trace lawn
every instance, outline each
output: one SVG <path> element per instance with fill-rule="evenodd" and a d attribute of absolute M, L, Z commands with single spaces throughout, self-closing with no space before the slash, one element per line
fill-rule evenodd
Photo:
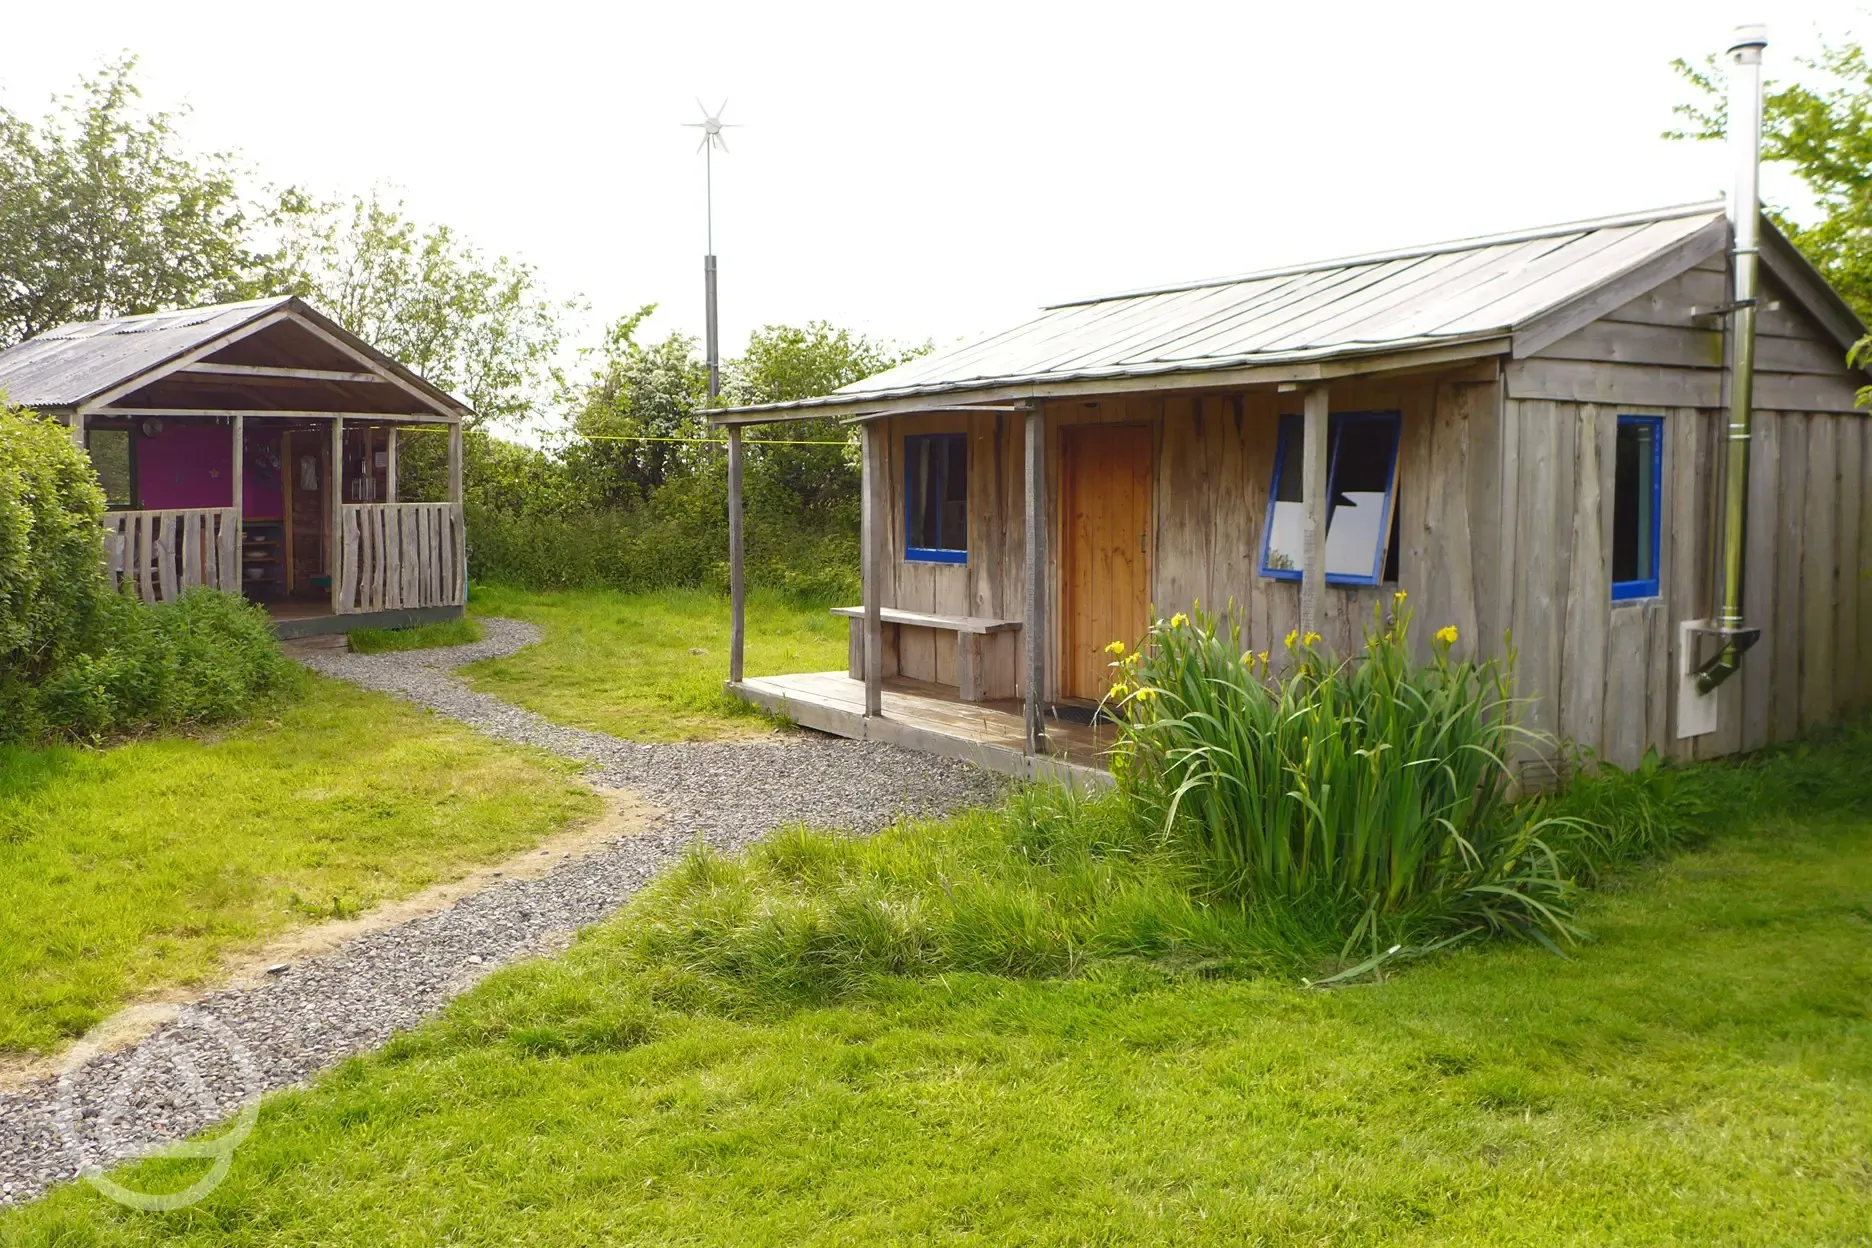
<path fill-rule="evenodd" d="M 722 692 L 727 672 L 729 610 L 726 598 L 696 589 L 634 593 L 600 590 L 526 591 L 478 584 L 472 588 L 470 608 L 475 614 L 519 618 L 540 626 L 544 641 L 509 658 L 484 661 L 462 669 L 472 687 L 528 708 L 555 721 L 639 741 L 670 741 L 754 736 L 771 730 L 771 722 L 752 708 Z M 748 603 L 746 664 L 749 675 L 843 669 L 847 662 L 847 622 L 821 606 L 803 606 L 777 595 L 754 592 Z"/>
<path fill-rule="evenodd" d="M 480 640 L 484 631 L 482 624 L 470 615 L 406 628 L 392 629 L 354 629 L 348 635 L 348 647 L 353 653 L 371 654 L 443 646 L 468 644 Z"/>
<path fill-rule="evenodd" d="M 311 678 L 303 695 L 256 721 L 219 733 L 145 740 L 105 749 L 0 747 L 0 1055 L 51 1050 L 142 992 L 211 980 L 225 955 L 317 918 L 346 916 L 463 873 L 470 865 L 513 854 L 597 809 L 598 799 L 573 779 L 569 765 L 490 743 L 467 730 L 382 696 Z"/>
<path fill-rule="evenodd" d="M 828 979 L 813 962 L 831 949 L 782 906 L 767 921 L 735 895 L 751 878 L 823 895 L 822 917 L 837 909 L 830 850 L 802 835 L 756 852 L 758 867 L 698 859 L 559 959 L 504 970 L 433 1022 L 267 1106 L 223 1186 L 197 1208 L 161 1217 L 127 1211 L 78 1186 L 0 1218 L 0 1242 L 23 1244 L 992 1243 L 1863 1244 L 1872 1200 L 1872 789 L 1863 776 L 1864 729 L 1820 749 L 1777 755 L 1750 787 L 1717 785 L 1719 831 L 1703 848 L 1622 876 L 1583 912 L 1596 939 L 1563 959 L 1524 943 L 1472 944 L 1356 987 L 1312 991 L 1289 977 L 1115 956 L 1047 977 L 951 972 Z M 871 862 L 893 872 L 980 832 L 980 823 L 896 830 Z M 917 916 L 879 909 L 867 948 L 885 959 Z M 185 1184 L 202 1162 L 147 1162 L 134 1174 L 148 1191 Z M 1045 924 L 1054 904 L 1024 888 L 1030 919 Z M 972 887 L 946 863 L 943 889 Z"/>

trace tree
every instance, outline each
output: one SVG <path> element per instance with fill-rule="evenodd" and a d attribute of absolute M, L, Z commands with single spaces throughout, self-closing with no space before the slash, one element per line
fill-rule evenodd
<path fill-rule="evenodd" d="M 1826 80 L 1820 85 L 1768 83 L 1764 92 L 1763 159 L 1788 162 L 1815 199 L 1821 219 L 1804 226 L 1771 206 L 1769 215 L 1863 318 L 1872 321 L 1872 66 L 1862 45 L 1828 46 L 1817 59 L 1802 59 L 1801 66 Z M 1672 66 L 1695 90 L 1698 97 L 1675 108 L 1688 124 L 1665 134 L 1670 139 L 1717 140 L 1727 135 L 1726 91 L 1722 72 L 1713 57 L 1699 68 L 1679 58 Z"/>
<path fill-rule="evenodd" d="M 1819 57 L 1798 62 L 1826 80 L 1824 86 L 1766 83 L 1763 104 L 1763 159 L 1787 161 L 1815 198 L 1821 220 L 1805 227 L 1770 207 L 1770 216 L 1865 321 L 1872 321 L 1872 66 L 1862 45 L 1825 46 Z M 1675 111 L 1690 122 L 1684 129 L 1666 132 L 1666 138 L 1708 140 L 1724 138 L 1727 130 L 1726 93 L 1722 72 L 1712 57 L 1700 69 L 1679 58 L 1672 67 L 1701 94 L 1701 100 L 1678 105 Z M 1855 344 L 1848 361 L 1858 368 L 1872 367 L 1872 335 Z M 1872 386 L 1859 391 L 1860 406 L 1872 406 Z"/>
<path fill-rule="evenodd" d="M 712 449 L 676 439 L 704 439 L 709 431 L 698 413 L 707 399 L 707 368 L 696 354 L 696 339 L 674 333 L 650 347 L 637 342 L 636 333 L 656 307 L 650 304 L 608 326 L 590 381 L 572 397 L 571 425 L 574 441 L 566 452 L 569 469 L 590 495 L 608 506 L 627 506 L 644 500 L 674 477 L 688 474 Z"/>
<path fill-rule="evenodd" d="M 802 327 L 769 324 L 752 334 L 746 354 L 729 362 L 722 396 L 732 405 L 780 402 L 824 395 L 931 351 L 932 344 L 904 349 L 816 320 Z M 802 513 L 829 521 L 831 509 L 855 503 L 859 479 L 856 433 L 830 419 L 790 422 L 765 435 L 753 434 L 749 440 L 759 458 L 751 474 L 753 490 L 779 488 L 791 495 Z"/>
<path fill-rule="evenodd" d="M 214 154 L 194 161 L 180 152 L 171 114 L 136 115 L 135 57 L 124 56 L 82 83 L 78 96 L 55 97 L 55 109 L 37 127 L 0 108 L 0 347 L 68 321 L 147 312 L 180 305 L 246 296 L 267 268 L 267 259 L 249 248 L 250 217 L 228 157 Z"/>
<path fill-rule="evenodd" d="M 388 203 L 375 191 L 344 204 L 320 203 L 298 193 L 284 197 L 278 219 L 284 237 L 276 265 L 278 289 L 303 296 L 344 326 L 437 386 L 461 396 L 480 420 L 511 427 L 544 410 L 561 381 L 556 365 L 565 315 L 575 304 L 555 304 L 543 295 L 535 268 L 502 255 L 491 259 L 440 223 L 421 227 L 406 217 L 403 203 Z"/>

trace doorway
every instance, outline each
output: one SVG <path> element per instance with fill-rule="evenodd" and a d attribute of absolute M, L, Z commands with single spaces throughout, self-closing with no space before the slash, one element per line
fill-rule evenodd
<path fill-rule="evenodd" d="M 330 599 L 329 537 L 331 524 L 330 459 L 330 436 L 319 430 L 286 431 L 282 453 L 286 519 L 287 581 L 291 596 Z"/>
<path fill-rule="evenodd" d="M 1058 692 L 1061 699 L 1100 700 L 1110 686 L 1111 671 L 1105 647 L 1117 639 L 1134 646 L 1148 628 L 1152 500 L 1153 440 L 1149 425 L 1071 425 L 1061 429 L 1061 577 L 1062 649 Z"/>

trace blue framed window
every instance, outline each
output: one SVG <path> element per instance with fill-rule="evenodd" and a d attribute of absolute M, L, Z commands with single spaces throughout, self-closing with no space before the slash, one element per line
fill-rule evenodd
<path fill-rule="evenodd" d="M 1394 575 L 1396 482 L 1400 424 L 1399 412 L 1334 413 L 1328 420 L 1327 524 L 1325 545 L 1326 579 L 1329 584 L 1375 585 Z M 1290 415 L 1282 418 L 1264 535 L 1261 575 L 1281 579 L 1301 579 L 1304 562 L 1303 456 L 1305 435 L 1303 418 Z"/>
<path fill-rule="evenodd" d="M 1615 447 L 1612 550 L 1613 560 L 1611 597 L 1614 601 L 1653 597 L 1659 594 L 1663 420 L 1658 416 L 1620 415 L 1618 421 Z"/>
<path fill-rule="evenodd" d="M 968 460 L 966 434 L 909 435 L 905 439 L 905 557 L 906 561 L 966 564 L 968 525 Z"/>

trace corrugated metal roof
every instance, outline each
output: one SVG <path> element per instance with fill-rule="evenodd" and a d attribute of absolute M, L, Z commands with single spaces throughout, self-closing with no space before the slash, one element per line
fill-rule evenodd
<path fill-rule="evenodd" d="M 1724 219 L 1723 204 L 1715 202 L 1312 264 L 1054 305 L 1009 330 L 911 361 L 818 399 L 737 410 L 779 412 L 1003 386 L 1130 377 L 1325 359 L 1504 337 L 1545 312 L 1567 305 Z"/>
<path fill-rule="evenodd" d="M 280 311 L 339 340 L 425 394 L 439 413 L 466 417 L 472 410 L 463 402 L 343 328 L 295 296 L 279 297 L 61 325 L 0 352 L 0 392 L 12 404 L 46 410 L 69 409 L 175 360 L 257 320 Z"/>
<path fill-rule="evenodd" d="M 0 352 L 0 389 L 11 403 L 39 408 L 69 408 L 291 302 L 288 297 L 252 301 L 62 325 Z"/>

